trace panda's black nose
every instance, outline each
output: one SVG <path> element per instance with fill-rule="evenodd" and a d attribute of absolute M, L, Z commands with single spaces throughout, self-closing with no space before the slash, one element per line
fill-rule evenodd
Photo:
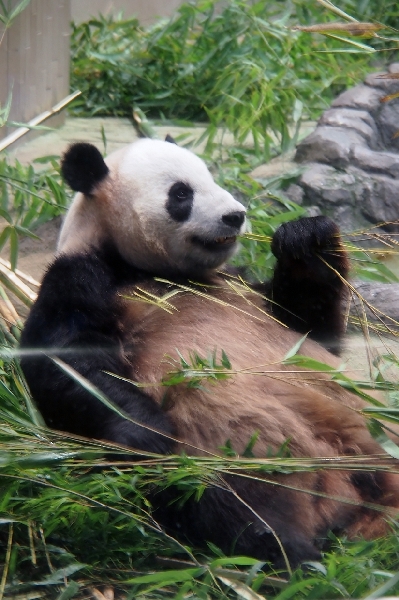
<path fill-rule="evenodd" d="M 246 213 L 244 212 L 246 211 L 235 211 L 229 213 L 222 216 L 222 220 L 225 224 L 239 229 L 244 222 Z"/>

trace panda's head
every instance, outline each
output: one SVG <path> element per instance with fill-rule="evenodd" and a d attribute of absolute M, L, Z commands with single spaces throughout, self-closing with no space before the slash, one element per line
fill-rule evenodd
<path fill-rule="evenodd" d="M 245 207 L 215 183 L 204 162 L 191 152 L 167 141 L 143 139 L 113 153 L 104 161 L 99 151 L 92 144 L 80 143 L 72 145 L 63 156 L 62 175 L 67 182 L 77 193 L 62 228 L 58 248 L 59 252 L 70 254 L 111 243 L 128 263 L 155 274 L 166 273 L 180 273 L 185 274 L 202 273 L 219 267 L 236 251 L 237 237 L 245 229 Z"/>

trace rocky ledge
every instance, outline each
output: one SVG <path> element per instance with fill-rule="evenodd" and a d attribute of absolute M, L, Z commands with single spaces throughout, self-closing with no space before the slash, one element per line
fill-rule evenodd
<path fill-rule="evenodd" d="M 322 213 L 331 216 L 345 232 L 377 226 L 377 231 L 399 232 L 399 98 L 390 99 L 386 97 L 399 92 L 399 79 L 391 76 L 399 73 L 399 63 L 390 64 L 388 71 L 369 75 L 363 83 L 343 93 L 334 100 L 331 107 L 321 117 L 315 130 L 299 144 L 296 151 L 295 161 L 307 166 L 296 184 L 290 187 L 287 192 L 291 199 L 308 207 L 310 214 Z"/>

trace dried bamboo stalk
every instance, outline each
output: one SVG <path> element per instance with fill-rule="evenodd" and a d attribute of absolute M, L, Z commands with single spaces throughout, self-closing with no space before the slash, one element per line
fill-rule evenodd
<path fill-rule="evenodd" d="M 29 275 L 23 272 L 18 269 L 15 269 L 15 274 L 22 280 L 36 287 L 40 287 L 41 284 L 39 282 Z M 11 270 L 11 263 L 8 261 L 0 257 L 0 264 L 7 268 L 7 269 Z"/>
<path fill-rule="evenodd" d="M 68 96 L 48 110 L 35 117 L 27 123 L 27 126 L 20 127 L 14 132 L 3 139 L 0 143 L 0 152 L 7 148 L 31 130 L 31 128 L 36 126 L 59 112 L 75 99 L 75 98 L 81 94 L 79 90 Z"/>
<path fill-rule="evenodd" d="M 12 270 L 0 263 L 0 280 L 3 281 L 6 286 L 13 293 L 26 305 L 30 307 L 37 297 L 37 293 L 33 292 Z"/>

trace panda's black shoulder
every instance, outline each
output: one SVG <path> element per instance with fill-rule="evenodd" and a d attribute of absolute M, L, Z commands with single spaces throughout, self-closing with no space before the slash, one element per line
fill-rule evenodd
<path fill-rule="evenodd" d="M 64 278 L 65 284 L 80 288 L 86 288 L 89 294 L 97 289 L 95 282 L 96 280 L 101 288 L 101 283 L 108 280 L 112 286 L 118 287 L 122 285 L 134 284 L 148 277 L 148 275 L 127 262 L 121 255 L 113 244 L 106 242 L 97 248 L 93 247 L 81 252 L 73 253 L 61 253 L 57 256 L 48 270 L 47 274 L 51 273 L 52 277 L 60 280 Z"/>
<path fill-rule="evenodd" d="M 91 330 L 112 331 L 118 319 L 119 309 L 118 290 L 122 287 L 143 281 L 147 276 L 127 263 L 111 245 L 105 245 L 99 248 L 93 248 L 83 252 L 67 254 L 59 254 L 47 270 L 43 278 L 39 295 L 31 310 L 22 334 L 22 347 L 29 339 L 30 345 L 50 345 L 55 343 L 56 339 L 49 339 L 53 324 L 64 322 L 68 329 L 67 338 L 78 330 Z M 57 335 L 64 335 L 57 324 L 53 331 L 58 331 Z"/>

